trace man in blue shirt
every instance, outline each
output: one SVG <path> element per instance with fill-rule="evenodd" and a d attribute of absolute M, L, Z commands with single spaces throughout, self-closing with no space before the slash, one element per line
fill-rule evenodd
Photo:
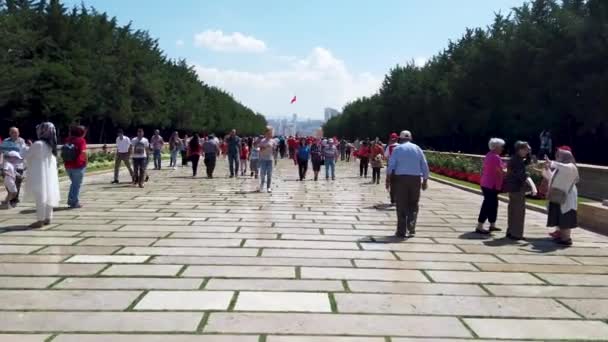
<path fill-rule="evenodd" d="M 405 238 L 408 230 L 410 238 L 415 236 L 415 227 L 419 206 L 420 190 L 426 190 L 428 186 L 429 168 L 424 154 L 421 148 L 415 144 L 411 142 L 412 136 L 409 131 L 402 131 L 399 137 L 400 141 L 399 146 L 395 147 L 389 161 L 387 169 L 386 188 L 389 189 L 393 188 L 397 207 L 397 230 L 395 235 L 399 238 Z"/>
<path fill-rule="evenodd" d="M 240 148 L 241 140 L 236 134 L 236 129 L 232 129 L 229 136 L 226 140 L 228 147 L 228 154 L 230 174 L 230 179 L 238 175 L 239 168 L 239 164 Z"/>

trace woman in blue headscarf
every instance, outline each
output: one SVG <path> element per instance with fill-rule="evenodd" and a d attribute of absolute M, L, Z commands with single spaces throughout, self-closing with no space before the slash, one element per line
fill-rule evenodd
<path fill-rule="evenodd" d="M 38 140 L 32 144 L 25 157 L 28 172 L 25 187 L 25 198 L 35 202 L 36 208 L 37 221 L 29 227 L 38 228 L 51 224 L 53 208 L 59 206 L 60 196 L 56 156 L 57 152 L 57 139 L 55 127 L 51 122 L 44 122 L 36 127 Z"/>

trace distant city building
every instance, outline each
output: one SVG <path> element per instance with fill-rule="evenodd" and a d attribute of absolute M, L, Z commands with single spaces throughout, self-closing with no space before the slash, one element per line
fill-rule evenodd
<path fill-rule="evenodd" d="M 325 121 L 327 121 L 332 118 L 341 114 L 340 113 L 337 109 L 327 107 L 324 111 L 324 117 Z"/>
<path fill-rule="evenodd" d="M 275 130 L 275 134 L 281 136 L 314 136 L 323 124 L 323 120 L 303 119 L 298 121 L 298 114 L 292 114 L 290 118 L 284 117 L 282 118 L 268 119 L 268 124 L 272 126 Z"/>

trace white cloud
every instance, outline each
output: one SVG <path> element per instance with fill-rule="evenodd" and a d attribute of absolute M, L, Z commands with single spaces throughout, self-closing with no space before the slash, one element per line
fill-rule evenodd
<path fill-rule="evenodd" d="M 239 32 L 228 34 L 220 30 L 206 30 L 206 31 L 196 34 L 194 38 L 194 42 L 195 46 L 207 48 L 214 51 L 229 52 L 251 52 L 258 53 L 266 51 L 267 47 L 265 42 L 254 37 L 245 35 Z"/>
<path fill-rule="evenodd" d="M 183 40 L 179 39 L 180 40 L 177 40 L 175 44 L 177 45 L 175 46 L 181 47 L 185 45 L 185 42 Z"/>
<path fill-rule="evenodd" d="M 200 65 L 194 65 L 196 71 L 201 79 L 208 84 L 214 85 L 229 91 L 240 101 L 251 108 L 264 114 L 272 116 L 283 115 L 288 115 L 294 112 L 303 117 L 322 118 L 324 107 L 340 108 L 349 101 L 361 96 L 367 96 L 377 91 L 383 78 L 367 73 L 354 73 L 349 71 L 344 61 L 336 57 L 327 49 L 320 47 L 315 47 L 307 57 L 284 63 L 282 67 L 266 72 L 254 72 L 216 68 Z M 292 105 L 288 102 L 294 94 L 298 97 L 297 103 Z"/>
<path fill-rule="evenodd" d="M 423 67 L 428 62 L 428 58 L 426 57 L 417 57 L 413 59 L 414 65 L 418 67 Z"/>

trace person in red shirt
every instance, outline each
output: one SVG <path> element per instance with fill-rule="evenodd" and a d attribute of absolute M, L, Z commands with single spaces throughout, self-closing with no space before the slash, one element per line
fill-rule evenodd
<path fill-rule="evenodd" d="M 369 140 L 365 140 L 362 144 L 357 153 L 357 155 L 360 160 L 360 177 L 364 177 L 367 178 L 367 176 L 369 165 L 369 160 L 371 153 L 370 144 Z"/>
<path fill-rule="evenodd" d="M 249 148 L 247 142 L 243 141 L 241 144 L 240 152 L 241 170 L 241 176 L 245 176 L 247 172 L 247 162 L 249 158 Z"/>
<path fill-rule="evenodd" d="M 297 146 L 298 145 L 297 140 L 293 137 L 289 136 L 288 141 L 287 140 L 289 153 L 289 158 L 294 160 L 294 164 L 297 164 L 296 158 L 296 154 Z"/>
<path fill-rule="evenodd" d="M 80 191 L 84 176 L 87 164 L 87 146 L 85 138 L 86 130 L 83 126 L 72 126 L 70 129 L 70 133 L 62 149 L 62 157 L 64 160 L 64 166 L 71 182 L 67 203 L 70 209 L 74 209 L 81 208 L 82 206 L 79 199 Z"/>

